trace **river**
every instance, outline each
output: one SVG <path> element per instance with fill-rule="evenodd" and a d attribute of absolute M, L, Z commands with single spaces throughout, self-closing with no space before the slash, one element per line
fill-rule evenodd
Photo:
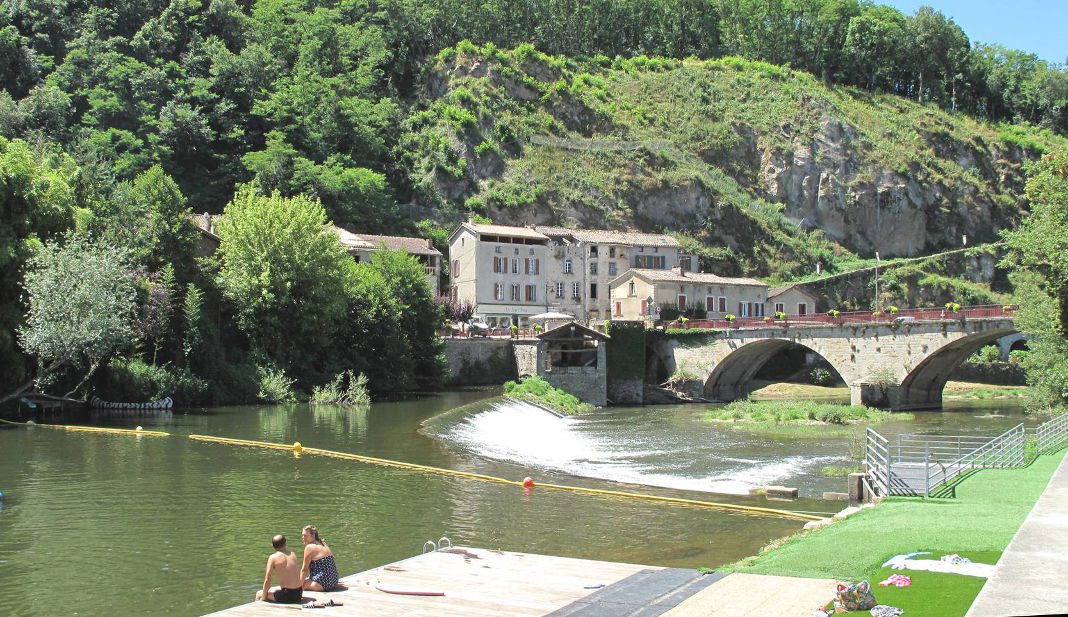
<path fill-rule="evenodd" d="M 580 419 L 560 419 L 519 406 L 502 405 L 484 392 L 448 392 L 408 401 L 375 403 L 370 409 L 355 411 L 329 407 L 235 407 L 149 415 L 103 415 L 64 421 L 131 428 L 137 425 L 172 432 L 172 437 L 137 437 L 61 431 L 43 428 L 0 428 L 0 488 L 7 496 L 0 509 L 0 577 L 8 591 L 0 595 L 0 615 L 199 615 L 250 600 L 259 587 L 272 533 L 284 533 L 295 543 L 304 524 L 316 524 L 335 552 L 343 575 L 418 554 L 424 541 L 448 535 L 455 544 L 668 566 L 716 566 L 756 552 L 767 542 L 799 529 L 798 522 L 653 503 L 516 487 L 306 455 L 193 441 L 183 437 L 195 433 L 312 446 L 517 479 L 531 474 L 538 480 L 768 506 L 761 497 L 709 495 L 701 490 L 739 492 L 772 481 L 801 487 L 806 498 L 775 506 L 812 511 L 834 511 L 842 505 L 810 498 L 826 490 L 842 490 L 843 480 L 819 476 L 819 466 L 845 459 L 847 439 L 771 439 L 704 423 L 702 406 L 612 408 Z M 994 434 L 1020 420 L 1018 410 L 996 405 L 980 409 L 960 407 L 951 412 L 919 414 L 916 422 L 887 425 L 885 431 L 916 430 Z M 1013 417 L 986 417 L 994 409 Z"/>

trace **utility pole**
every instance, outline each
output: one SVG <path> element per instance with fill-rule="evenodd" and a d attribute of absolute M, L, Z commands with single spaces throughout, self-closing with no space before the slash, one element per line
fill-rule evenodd
<path fill-rule="evenodd" d="M 875 273 L 875 289 L 874 312 L 881 312 L 879 305 L 879 253 L 877 250 L 875 253 L 876 260 Z"/>

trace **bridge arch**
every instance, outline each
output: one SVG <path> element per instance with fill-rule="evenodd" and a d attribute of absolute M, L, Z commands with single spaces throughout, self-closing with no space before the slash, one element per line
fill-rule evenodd
<path fill-rule="evenodd" d="M 942 398 L 943 390 L 950 376 L 958 366 L 979 349 L 1017 331 L 1013 328 L 1001 328 L 978 332 L 950 341 L 931 353 L 916 366 L 909 371 L 899 385 L 896 400 L 892 406 L 896 409 L 937 409 L 942 407 Z"/>
<path fill-rule="evenodd" d="M 703 394 L 705 398 L 720 401 L 731 401 L 747 397 L 752 388 L 752 382 L 756 374 L 777 354 L 792 347 L 800 347 L 815 353 L 827 361 L 830 365 L 846 383 L 850 383 L 851 371 L 847 363 L 824 350 L 818 345 L 806 344 L 814 341 L 799 342 L 796 338 L 766 338 L 754 340 L 737 345 L 731 351 L 720 358 L 705 380 Z"/>

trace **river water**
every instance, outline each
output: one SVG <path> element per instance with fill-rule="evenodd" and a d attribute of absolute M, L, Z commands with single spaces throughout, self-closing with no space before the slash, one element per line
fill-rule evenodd
<path fill-rule="evenodd" d="M 812 511 L 833 512 L 842 506 L 810 498 L 826 490 L 842 490 L 843 480 L 820 477 L 819 467 L 846 460 L 847 438 L 771 439 L 704 423 L 704 406 L 615 408 L 577 419 L 560 419 L 524 405 L 507 405 L 483 392 L 449 392 L 414 400 L 379 403 L 362 412 L 329 407 L 237 407 L 151 415 L 105 415 L 64 421 L 129 428 L 137 425 L 172 432 L 172 437 L 135 437 L 28 428 L 0 428 L 0 488 L 7 496 L 0 509 L 0 615 L 199 615 L 251 600 L 259 587 L 272 533 L 284 533 L 297 545 L 302 525 L 316 524 L 335 552 L 343 576 L 417 554 L 425 540 L 447 535 L 457 544 L 667 566 L 716 566 L 754 553 L 767 542 L 799 529 L 798 522 L 653 503 L 508 486 L 319 457 L 193 441 L 183 437 L 193 433 L 305 445 L 518 479 L 530 475 L 541 481 Z M 995 407 L 918 415 L 916 422 L 885 425 L 881 433 L 909 430 L 994 434 L 1021 420 L 1018 412 Z M 790 503 L 770 503 L 761 497 L 709 495 L 698 491 L 740 492 L 769 482 L 800 486 L 806 497 Z M 985 417 L 998 410 L 1012 417 Z"/>

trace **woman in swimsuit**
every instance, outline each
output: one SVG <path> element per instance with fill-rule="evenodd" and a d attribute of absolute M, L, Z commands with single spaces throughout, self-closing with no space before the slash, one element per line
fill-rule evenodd
<path fill-rule="evenodd" d="M 331 549 L 320 536 L 316 528 L 310 525 L 304 527 L 302 531 L 302 538 L 305 544 L 301 574 L 303 582 L 303 589 L 317 591 L 331 591 L 339 588 L 339 575 Z"/>

